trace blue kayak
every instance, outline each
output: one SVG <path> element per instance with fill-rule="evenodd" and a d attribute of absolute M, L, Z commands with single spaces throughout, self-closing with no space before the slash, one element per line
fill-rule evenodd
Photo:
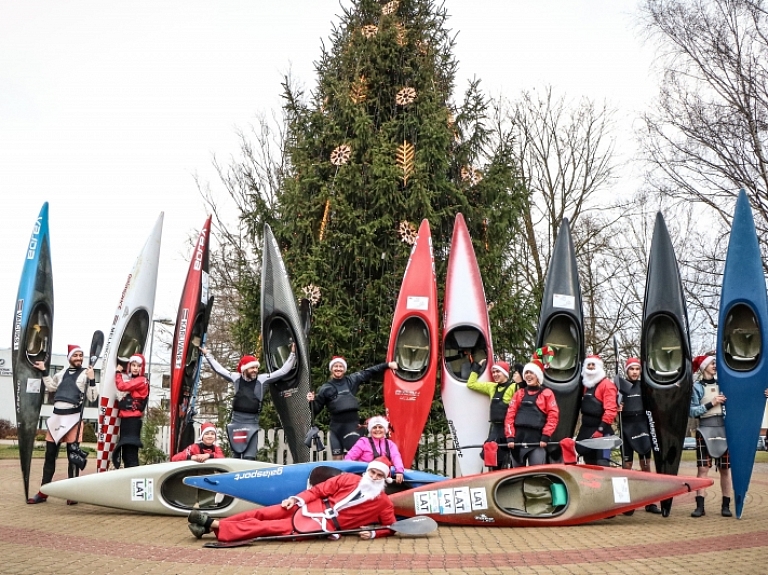
<path fill-rule="evenodd" d="M 726 398 L 725 425 L 734 487 L 736 518 L 741 517 L 755 459 L 755 447 L 759 434 L 765 406 L 764 390 L 768 385 L 768 362 L 765 357 L 766 331 L 768 323 L 768 299 L 760 251 L 752 213 L 746 193 L 742 190 L 739 195 L 733 219 L 723 278 L 718 326 L 717 349 L 717 368 L 719 385 Z"/>
<path fill-rule="evenodd" d="M 361 474 L 365 472 L 368 464 L 364 462 L 352 461 L 321 461 L 254 469 L 255 470 L 184 478 L 184 484 L 197 488 L 220 493 L 265 506 L 279 503 L 284 499 L 307 489 L 311 475 L 313 484 L 343 472 Z M 393 483 L 388 487 L 399 490 L 408 489 L 444 480 L 446 477 L 416 470 L 405 469 L 403 484 L 398 485 Z"/>

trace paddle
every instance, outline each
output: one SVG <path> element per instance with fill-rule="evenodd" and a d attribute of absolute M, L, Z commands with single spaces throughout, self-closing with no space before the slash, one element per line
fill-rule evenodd
<path fill-rule="evenodd" d="M 191 391 L 190 402 L 185 418 L 185 426 L 192 425 L 196 411 L 197 396 L 199 392 L 199 388 L 203 361 L 202 354 L 198 352 L 196 371 Z M 197 348 L 205 347 L 207 336 L 207 328 L 214 303 L 214 296 L 209 296 L 202 320 L 202 325 L 205 327 L 201 337 L 201 341 L 197 344 Z"/>
<path fill-rule="evenodd" d="M 329 532 L 323 531 L 319 531 L 304 533 L 297 533 L 286 535 L 267 536 L 238 541 L 228 542 L 209 542 L 204 545 L 205 548 L 228 548 L 245 546 L 260 542 L 271 541 L 296 540 L 310 538 L 322 538 L 334 534 L 342 535 L 359 533 L 376 529 L 373 527 L 361 528 Z M 423 516 L 417 516 L 398 521 L 393 524 L 385 527 L 391 530 L 404 535 L 425 535 L 434 531 L 438 528 L 438 524 L 431 517 Z"/>
<path fill-rule="evenodd" d="M 616 436 L 603 436 L 605 437 L 583 439 L 575 442 L 575 444 L 585 448 L 598 450 L 605 449 L 614 449 L 622 444 L 622 440 Z M 515 442 L 515 447 L 539 447 L 539 443 L 521 443 Z M 482 448 L 483 444 L 479 445 L 462 446 L 460 449 L 465 449 Z M 546 442 L 550 446 L 559 446 L 562 442 Z M 499 442 L 500 446 L 506 446 L 507 442 Z"/>
<path fill-rule="evenodd" d="M 613 339 L 614 354 L 616 363 L 616 368 L 614 382 L 617 390 L 619 400 L 621 397 L 619 375 L 619 367 L 620 367 L 618 346 L 616 338 L 614 334 Z M 618 419 L 620 434 L 623 434 L 622 410 L 618 410 Z M 621 444 L 620 449 L 621 461 L 624 462 L 624 451 L 623 444 Z"/>
<path fill-rule="evenodd" d="M 104 335 L 102 331 L 98 330 L 93 333 L 90 349 L 89 358 L 89 366 L 92 367 L 96 364 L 102 351 L 104 343 Z"/>

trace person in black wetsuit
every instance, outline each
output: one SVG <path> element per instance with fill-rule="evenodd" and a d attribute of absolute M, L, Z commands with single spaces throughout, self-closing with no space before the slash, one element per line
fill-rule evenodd
<path fill-rule="evenodd" d="M 332 377 L 315 392 L 308 392 L 307 399 L 311 404 L 314 414 L 318 414 L 326 406 L 330 413 L 330 441 L 333 459 L 342 460 L 345 451 L 351 449 L 360 437 L 359 428 L 360 423 L 359 408 L 359 402 L 356 396 L 360 384 L 371 380 L 374 376 L 382 373 L 388 368 L 394 370 L 399 368 L 396 362 L 382 363 L 346 376 L 347 364 L 345 358 L 338 356 L 334 356 L 328 365 Z"/>
<path fill-rule="evenodd" d="M 638 358 L 631 357 L 626 360 L 624 370 L 626 378 L 617 376 L 617 380 L 621 403 L 617 409 L 620 413 L 621 435 L 623 450 L 623 461 L 622 465 L 624 469 L 633 469 L 634 454 L 637 453 L 639 464 L 642 471 L 651 472 L 650 459 L 652 447 L 649 422 L 643 404 L 641 392 L 641 364 Z M 645 505 L 645 510 L 650 513 L 661 514 L 661 509 L 655 504 Z M 625 513 L 625 515 L 632 515 L 634 510 Z"/>

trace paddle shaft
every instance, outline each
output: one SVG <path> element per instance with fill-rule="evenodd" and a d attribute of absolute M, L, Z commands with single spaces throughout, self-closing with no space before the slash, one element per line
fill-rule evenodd
<path fill-rule="evenodd" d="M 588 438 L 583 440 L 575 441 L 575 444 L 590 449 L 609 449 L 621 444 L 621 440 L 615 436 L 604 436 L 606 437 L 594 438 Z M 539 447 L 540 443 L 521 443 L 515 442 L 515 447 Z M 479 445 L 462 446 L 461 449 L 483 448 L 483 444 Z M 547 446 L 553 446 L 560 445 L 561 442 L 547 442 Z M 498 443 L 502 447 L 507 447 L 507 441 Z M 606 444 L 603 446 L 599 444 Z"/>
<path fill-rule="evenodd" d="M 616 337 L 614 334 L 613 339 L 614 352 L 616 365 L 615 382 L 617 389 L 618 396 L 622 396 L 619 390 L 619 372 L 620 366 L 618 346 Z M 623 434 L 623 427 L 622 412 L 620 409 L 618 412 L 618 420 L 620 433 Z M 623 441 L 620 447 L 620 452 L 622 464 L 624 461 L 624 454 Z"/>

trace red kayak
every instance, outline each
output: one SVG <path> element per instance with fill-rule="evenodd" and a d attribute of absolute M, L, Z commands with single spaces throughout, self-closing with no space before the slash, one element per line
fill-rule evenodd
<path fill-rule="evenodd" d="M 433 251 L 429 222 L 425 219 L 421 224 L 405 272 L 394 314 L 387 357 L 387 361 L 396 361 L 400 369 L 386 371 L 384 377 L 384 403 L 392 428 L 391 439 L 398 445 L 405 467 L 411 467 L 432 404 L 436 381 L 438 354 L 438 327 L 437 292 Z"/>
<path fill-rule="evenodd" d="M 515 527 L 544 527 L 577 525 L 609 517 L 669 498 L 713 485 L 713 479 L 657 474 L 587 465 L 572 465 L 552 464 L 503 470 L 472 476 L 456 478 L 390 495 L 397 516 L 429 515 L 439 523 L 474 526 Z"/>
<path fill-rule="evenodd" d="M 200 371 L 201 354 L 198 349 L 203 342 L 213 301 L 209 294 L 209 249 L 211 216 L 205 222 L 192 253 L 189 269 L 182 294 L 177 317 L 173 342 L 171 362 L 170 441 L 170 455 L 172 456 L 184 449 L 195 441 L 195 433 L 192 420 Z"/>

